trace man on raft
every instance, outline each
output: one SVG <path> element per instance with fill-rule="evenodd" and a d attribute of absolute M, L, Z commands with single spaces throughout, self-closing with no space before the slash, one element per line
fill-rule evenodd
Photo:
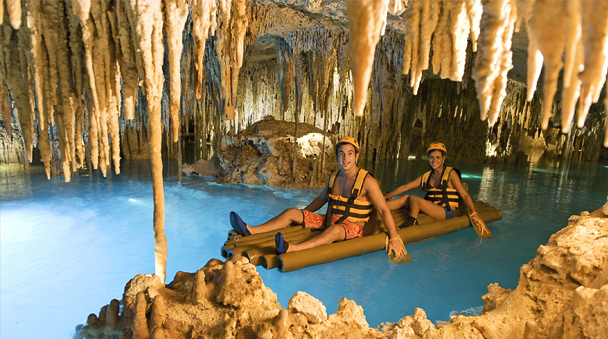
<path fill-rule="evenodd" d="M 328 179 L 323 191 L 307 206 L 303 210 L 288 208 L 279 215 L 260 225 L 256 226 L 247 225 L 234 211 L 230 213 L 230 220 L 233 230 L 242 235 L 247 235 L 272 231 L 284 228 L 293 225 L 302 225 L 306 228 L 324 229 L 321 234 L 299 244 L 288 243 L 280 232 L 275 235 L 276 250 L 278 254 L 312 248 L 319 246 L 362 236 L 364 224 L 368 221 L 372 213 L 373 207 L 376 208 L 389 233 L 387 252 L 392 261 L 399 262 L 407 262 L 411 260 L 396 230 L 394 221 L 377 181 L 365 170 L 358 167 L 357 162 L 359 155 L 359 144 L 355 138 L 346 136 L 340 139 L 336 147 L 336 155 L 340 170 L 334 172 Z M 314 213 L 329 202 L 326 216 Z"/>
<path fill-rule="evenodd" d="M 472 199 L 462 184 L 459 170 L 445 165 L 445 161 L 447 157 L 447 149 L 443 143 L 437 142 L 430 144 L 427 153 L 431 170 L 426 172 L 407 184 L 402 185 L 385 195 L 390 210 L 405 208 L 410 210 L 410 215 L 400 227 L 404 227 L 418 224 L 417 217 L 421 211 L 436 220 L 443 220 L 453 218 L 455 210 L 459 207 L 459 199 L 462 199 L 471 212 L 470 216 L 476 227 L 480 229 L 481 234 L 488 234 L 489 230 L 483 221 L 477 214 Z M 392 197 L 406 192 L 416 187 L 420 187 L 427 192 L 424 198 L 408 195 L 393 199 Z"/>

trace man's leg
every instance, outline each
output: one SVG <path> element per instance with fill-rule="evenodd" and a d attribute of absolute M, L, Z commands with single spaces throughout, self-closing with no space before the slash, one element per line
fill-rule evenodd
<path fill-rule="evenodd" d="M 332 225 L 321 233 L 321 234 L 308 240 L 298 244 L 289 244 L 286 252 L 298 251 L 316 247 L 323 245 L 332 243 L 336 241 L 340 241 L 345 239 L 346 235 L 345 229 L 340 225 Z"/>
<path fill-rule="evenodd" d="M 293 208 L 288 208 L 280 214 L 263 224 L 255 226 L 246 225 L 247 229 L 253 234 L 266 232 L 275 230 L 287 227 L 293 224 L 303 224 L 303 214 L 302 210 L 297 209 Z"/>

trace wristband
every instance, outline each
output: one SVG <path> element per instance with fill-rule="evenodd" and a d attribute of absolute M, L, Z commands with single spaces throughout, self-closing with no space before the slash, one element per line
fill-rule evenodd
<path fill-rule="evenodd" d="M 391 192 L 387 192 L 385 195 L 387 201 L 388 200 L 392 199 L 392 197 L 390 193 Z"/>

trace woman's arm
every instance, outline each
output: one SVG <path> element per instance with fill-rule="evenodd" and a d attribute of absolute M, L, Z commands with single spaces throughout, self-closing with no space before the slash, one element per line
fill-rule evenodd
<path fill-rule="evenodd" d="M 467 207 L 471 212 L 470 216 L 473 217 L 477 215 L 477 212 L 475 209 L 474 204 L 468 192 L 464 188 L 460 179 L 455 170 L 450 173 L 450 182 L 457 191 Z M 479 223 L 477 219 L 482 220 L 477 216 L 477 218 L 473 218 L 478 224 L 477 226 L 481 228 L 481 233 L 490 233 L 487 227 L 483 221 Z"/>
<path fill-rule="evenodd" d="M 421 185 L 422 176 L 419 176 L 419 177 L 408 183 L 404 185 L 399 186 L 399 187 L 392 191 L 388 192 L 389 199 L 393 197 L 397 196 L 410 190 L 417 187 Z"/>

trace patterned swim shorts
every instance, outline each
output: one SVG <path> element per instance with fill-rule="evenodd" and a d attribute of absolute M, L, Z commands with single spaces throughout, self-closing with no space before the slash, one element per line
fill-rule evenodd
<path fill-rule="evenodd" d="M 323 229 L 324 227 L 325 215 L 321 215 L 316 213 L 305 210 L 302 210 L 304 219 L 303 226 L 306 228 Z M 338 225 L 343 227 L 346 235 L 345 239 L 350 239 L 360 237 L 363 235 L 363 227 L 356 223 L 352 222 L 348 220 L 345 220 Z M 341 216 L 332 216 L 332 226 Z"/>

